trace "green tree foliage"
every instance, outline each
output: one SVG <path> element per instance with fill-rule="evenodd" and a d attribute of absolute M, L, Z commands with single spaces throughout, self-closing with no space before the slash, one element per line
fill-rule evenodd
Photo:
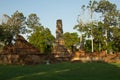
<path fill-rule="evenodd" d="M 27 20 L 27 24 L 28 28 L 30 28 L 29 32 L 31 32 L 37 30 L 36 28 L 39 26 L 41 26 L 40 21 L 38 20 L 40 20 L 38 16 L 36 16 L 38 15 L 33 13 L 29 15 Z"/>
<path fill-rule="evenodd" d="M 87 52 L 91 52 L 91 40 L 86 40 L 85 45 L 85 51 Z"/>
<path fill-rule="evenodd" d="M 65 46 L 72 51 L 73 46 L 79 43 L 80 41 L 77 33 L 74 32 L 74 33 L 67 32 L 65 33 L 64 34 Z"/>
<path fill-rule="evenodd" d="M 28 31 L 32 32 L 28 39 L 29 39 L 29 42 L 35 46 L 40 49 L 41 53 L 50 53 L 52 50 L 52 45 L 54 40 L 54 36 L 52 35 L 50 30 L 47 28 L 45 28 L 41 25 L 40 20 L 38 16 L 35 14 L 33 13 L 29 15 L 27 21 L 27 25 L 29 29 L 30 27 L 30 30 Z"/>
<path fill-rule="evenodd" d="M 45 28 L 45 34 L 44 35 L 45 39 L 44 37 L 46 46 L 45 49 L 46 54 L 47 53 L 51 53 L 53 48 L 53 43 L 55 39 L 50 30 L 48 29 L 50 28 Z"/>
<path fill-rule="evenodd" d="M 117 14 L 117 19 L 119 19 L 115 21 L 118 23 L 113 26 L 115 27 L 112 27 L 113 35 L 113 42 L 112 46 L 114 51 L 120 51 L 120 11 L 118 11 Z"/>
<path fill-rule="evenodd" d="M 2 24 L 0 27 L 1 27 L 1 32 L 0 30 L 1 34 L 0 37 L 1 35 L 0 39 L 2 43 L 6 45 L 7 44 L 11 44 L 12 40 L 13 40 L 13 36 L 10 32 L 9 30 L 6 30 L 7 26 L 6 24 Z"/>
<path fill-rule="evenodd" d="M 10 32 L 14 35 L 20 34 L 21 33 L 25 33 L 25 29 L 26 31 L 25 26 L 25 19 L 26 19 L 23 14 L 24 13 L 22 13 L 18 11 L 16 11 L 10 18 L 7 22 L 8 27 L 7 30 L 8 28 Z"/>
<path fill-rule="evenodd" d="M 3 42 L 5 37 L 3 27 L 2 29 L 2 25 L 0 25 L 0 51 L 3 46 L 4 42 Z"/>
<path fill-rule="evenodd" d="M 0 40 L 1 42 L 4 38 L 4 31 L 2 25 L 0 25 Z"/>
<path fill-rule="evenodd" d="M 5 25 L 0 25 L 0 51 L 2 49 L 5 44 L 10 44 L 12 39 L 13 39 L 13 36 L 8 32 L 10 31 L 7 31 L 4 29 Z"/>
<path fill-rule="evenodd" d="M 113 42 L 112 47 L 114 51 L 120 51 L 120 27 L 114 27 L 112 28 L 113 30 Z"/>
<path fill-rule="evenodd" d="M 104 24 L 101 21 L 100 22 L 97 22 L 97 25 L 94 25 L 94 28 L 93 28 L 93 36 L 94 36 L 94 51 L 102 51 L 105 50 L 105 42 L 104 41 L 105 40 L 105 36 L 102 36 L 105 35 L 103 34 L 104 33 L 104 29 L 103 28 L 104 27 Z M 95 23 L 94 23 L 95 24 Z"/>
<path fill-rule="evenodd" d="M 26 30 L 25 25 L 25 19 L 26 19 L 23 14 L 24 13 L 22 13 L 18 11 L 16 11 L 10 18 L 7 14 L 6 16 L 8 16 L 8 20 L 6 21 L 7 22 L 2 24 L 2 28 L 4 29 L 5 34 L 6 34 L 4 38 L 5 38 L 6 45 L 7 44 L 11 44 L 14 37 L 19 34 L 21 33 L 25 33 Z"/>
<path fill-rule="evenodd" d="M 54 36 L 53 36 L 48 28 L 44 28 L 43 26 L 38 26 L 40 27 L 37 27 L 36 31 L 34 31 L 31 35 L 30 37 L 29 35 L 29 42 L 35 46 L 36 47 L 40 49 L 41 53 L 50 53 L 52 49 L 52 45 L 54 40 Z"/>
<path fill-rule="evenodd" d="M 117 28 L 118 20 L 119 16 L 118 15 L 119 13 L 117 9 L 116 10 L 116 5 L 109 2 L 110 1 L 105 0 L 101 0 L 98 4 L 96 11 L 97 12 L 101 12 L 103 16 L 103 20 L 104 28 L 103 26 L 104 34 L 106 38 L 104 39 L 106 44 L 106 48 L 107 50 L 111 50 L 114 49 L 113 46 L 116 40 L 115 41 L 115 36 L 113 35 L 117 35 L 118 37 L 118 34 L 114 33 L 118 30 L 114 28 Z M 119 31 L 119 28 L 118 29 Z"/>

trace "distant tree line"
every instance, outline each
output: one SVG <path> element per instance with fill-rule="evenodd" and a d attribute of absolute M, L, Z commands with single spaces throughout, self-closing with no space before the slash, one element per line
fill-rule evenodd
<path fill-rule="evenodd" d="M 107 52 L 114 51 L 120 51 L 120 10 L 117 10 L 117 6 L 116 5 L 112 3 L 107 0 L 99 0 L 101 1 L 96 2 L 98 1 L 89 1 L 88 5 L 83 5 L 81 8 L 81 13 L 82 14 L 78 15 L 78 20 L 77 18 L 78 24 L 73 28 L 77 30 L 81 33 L 81 36 L 83 37 L 82 40 L 83 44 L 84 42 L 84 46 L 87 52 L 100 51 L 106 50 Z M 84 17 L 85 19 L 87 16 L 87 21 L 85 21 Z M 95 18 L 97 17 L 97 19 L 93 19 Z M 89 14 L 86 14 L 87 13 Z"/>

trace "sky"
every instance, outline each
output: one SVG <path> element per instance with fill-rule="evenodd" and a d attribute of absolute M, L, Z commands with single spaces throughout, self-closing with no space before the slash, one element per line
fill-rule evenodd
<path fill-rule="evenodd" d="M 62 19 L 63 29 L 64 32 L 73 32 L 77 31 L 72 28 L 77 24 L 77 18 L 80 13 L 81 7 L 81 6 L 85 4 L 85 5 L 88 4 L 89 0 L 0 0 L 0 20 L 1 22 L 2 15 L 5 14 L 9 15 L 10 17 L 17 9 L 18 11 L 23 13 L 25 17 L 29 17 L 27 16 L 32 13 L 38 14 L 36 15 L 40 18 L 40 22 L 44 27 L 48 27 L 51 31 L 53 35 L 55 35 L 56 25 L 56 20 L 58 19 Z M 120 10 L 120 0 L 110 0 L 108 1 L 112 1 L 111 2 L 116 4 L 118 9 Z"/>

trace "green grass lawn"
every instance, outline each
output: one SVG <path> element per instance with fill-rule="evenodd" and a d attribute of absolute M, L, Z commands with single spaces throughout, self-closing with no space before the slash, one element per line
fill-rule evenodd
<path fill-rule="evenodd" d="M 19 65 L 0 65 L 0 80 L 120 80 L 120 62 L 119 64 L 115 64 L 99 63 L 57 63 L 59 64 L 39 65 L 28 65 L 30 66 L 26 65 L 23 66 Z"/>

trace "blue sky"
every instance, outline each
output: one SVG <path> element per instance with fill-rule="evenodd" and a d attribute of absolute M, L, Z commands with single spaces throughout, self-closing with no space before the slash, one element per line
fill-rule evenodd
<path fill-rule="evenodd" d="M 32 13 L 36 13 L 40 19 L 41 24 L 46 27 L 47 27 L 51 30 L 52 34 L 55 34 L 56 24 L 56 20 L 58 19 L 62 19 L 63 25 L 63 31 L 66 32 L 74 32 L 77 30 L 73 30 L 74 25 L 77 24 L 77 17 L 80 13 L 80 9 L 83 4 L 86 4 L 90 1 L 88 0 L 0 0 L 0 18 L 2 18 L 2 14 L 8 14 L 10 17 L 17 9 L 20 13 L 21 11 L 26 17 L 30 14 Z M 117 6 L 119 10 L 120 8 L 120 0 L 108 0 L 111 1 L 113 4 L 114 2 Z"/>

